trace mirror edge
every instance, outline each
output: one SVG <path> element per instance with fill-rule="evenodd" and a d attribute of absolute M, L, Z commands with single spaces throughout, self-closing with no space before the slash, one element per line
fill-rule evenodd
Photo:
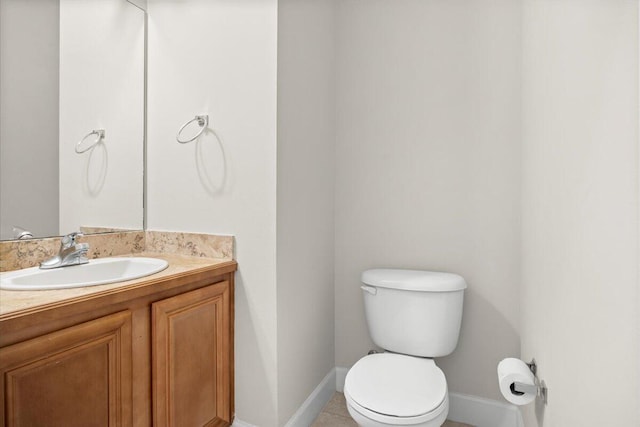
<path fill-rule="evenodd" d="M 148 81 L 148 23 L 147 0 L 124 0 L 128 3 L 139 9 L 144 13 L 143 28 L 144 33 L 143 52 L 143 136 L 143 145 L 143 196 L 142 211 L 143 215 L 142 222 L 142 230 L 125 230 L 128 231 L 140 231 L 145 232 L 147 229 L 147 113 Z M 18 238 L 4 240 L 0 238 L 0 243 L 8 243 L 22 241 L 31 241 L 45 239 L 62 237 L 62 235 L 48 235 L 46 236 L 40 236 L 23 240 Z M 124 230 L 99 232 L 98 231 L 90 233 L 92 235 L 102 235 L 109 234 L 120 233 Z"/>
<path fill-rule="evenodd" d="M 125 0 L 128 2 L 142 10 L 146 13 L 147 7 L 147 0 Z"/>

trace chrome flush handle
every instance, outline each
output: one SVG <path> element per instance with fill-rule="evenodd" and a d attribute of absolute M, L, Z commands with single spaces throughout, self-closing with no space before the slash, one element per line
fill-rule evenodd
<path fill-rule="evenodd" d="M 377 293 L 377 288 L 372 286 L 365 285 L 361 285 L 361 289 L 366 292 L 372 295 L 376 295 Z"/>

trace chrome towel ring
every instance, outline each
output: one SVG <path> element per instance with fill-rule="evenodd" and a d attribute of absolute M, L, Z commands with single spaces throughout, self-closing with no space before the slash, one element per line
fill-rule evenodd
<path fill-rule="evenodd" d="M 75 146 L 75 152 L 79 154 L 83 153 L 91 149 L 99 143 L 105 136 L 105 129 L 96 129 L 98 130 L 93 130 L 82 138 Z M 80 145 L 91 135 L 97 135 L 95 141 L 87 147 L 83 149 L 80 149 Z"/>
<path fill-rule="evenodd" d="M 204 131 L 208 126 L 209 120 L 207 115 L 197 115 L 192 119 L 187 122 L 181 127 L 177 133 L 176 138 L 177 142 L 184 144 L 193 141 L 199 137 Z M 196 120 L 201 129 L 197 134 L 191 138 L 183 141 L 180 137 L 183 130 L 190 124 Z"/>

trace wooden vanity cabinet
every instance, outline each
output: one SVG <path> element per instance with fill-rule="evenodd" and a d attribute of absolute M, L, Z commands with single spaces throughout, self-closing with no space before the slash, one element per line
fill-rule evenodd
<path fill-rule="evenodd" d="M 3 316 L 0 320 L 0 401 L 0 426 L 62 426 L 67 427 L 114 426 L 195 427 L 204 426 L 230 426 L 233 420 L 233 274 L 236 262 L 230 262 L 227 268 L 191 275 L 185 274 L 131 289 L 127 288 L 71 303 L 19 315 Z"/>
<path fill-rule="evenodd" d="M 74 427 L 131 425 L 125 421 L 131 420 L 131 312 L 125 311 L 71 327 L 4 348 L 0 350 L 2 392 L 4 403 L 4 426 L 57 426 Z"/>
<path fill-rule="evenodd" d="M 227 282 L 218 284 L 175 296 L 152 304 L 152 349 L 153 367 L 152 374 L 154 414 L 154 426 L 224 426 L 231 422 L 231 361 L 230 316 L 229 287 Z"/>

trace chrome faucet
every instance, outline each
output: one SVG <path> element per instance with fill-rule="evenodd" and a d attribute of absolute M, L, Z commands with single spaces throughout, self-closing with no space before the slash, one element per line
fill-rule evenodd
<path fill-rule="evenodd" d="M 18 240 L 31 239 L 35 236 L 29 231 L 21 227 L 17 226 L 13 226 L 12 229 L 13 233 L 13 237 Z"/>
<path fill-rule="evenodd" d="M 51 269 L 61 267 L 84 264 L 88 263 L 87 253 L 89 249 L 89 243 L 77 243 L 76 238 L 83 235 L 81 232 L 74 232 L 62 237 L 59 253 L 51 258 L 40 263 L 40 269 Z"/>

